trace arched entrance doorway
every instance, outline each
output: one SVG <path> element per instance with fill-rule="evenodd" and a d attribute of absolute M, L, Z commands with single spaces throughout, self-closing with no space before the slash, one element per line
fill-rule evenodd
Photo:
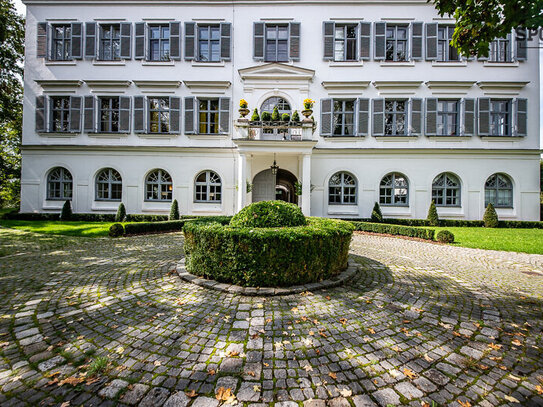
<path fill-rule="evenodd" d="M 295 192 L 295 183 L 297 182 L 297 178 L 289 171 L 282 169 L 278 170 L 277 175 L 273 176 L 271 169 L 267 169 L 257 174 L 253 180 L 252 197 L 252 201 L 256 202 L 268 200 L 281 200 L 292 203 L 297 204 L 298 200 L 298 197 Z"/>

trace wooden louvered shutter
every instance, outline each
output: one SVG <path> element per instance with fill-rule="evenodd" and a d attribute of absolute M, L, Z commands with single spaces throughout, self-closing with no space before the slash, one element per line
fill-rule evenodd
<path fill-rule="evenodd" d="M 132 23 L 121 23 L 120 26 L 121 35 L 120 42 L 120 56 L 122 59 L 129 60 L 131 59 L 131 45 L 132 27 Z"/>
<path fill-rule="evenodd" d="M 323 24 L 323 60 L 334 60 L 334 42 L 335 22 L 331 21 L 324 21 Z"/>
<path fill-rule="evenodd" d="M 134 96 L 134 133 L 144 133 L 147 131 L 146 126 L 146 101 L 144 96 Z"/>
<path fill-rule="evenodd" d="M 184 118 L 185 134 L 195 134 L 196 132 L 195 119 L 196 97 L 185 97 L 184 110 Z"/>
<path fill-rule="evenodd" d="M 411 59 L 416 60 L 423 60 L 423 22 L 411 22 L 411 31 L 412 35 L 411 40 Z"/>
<path fill-rule="evenodd" d="M 462 109 L 462 116 L 463 124 L 460 135 L 465 136 L 475 136 L 476 110 L 476 106 L 475 99 L 469 98 L 464 98 L 461 102 L 462 106 L 461 111 Z"/>
<path fill-rule="evenodd" d="M 377 99 L 372 99 L 372 120 L 373 124 L 372 129 L 372 136 L 384 136 L 385 131 L 385 117 L 384 113 L 385 105 L 385 99 L 381 98 Z"/>
<path fill-rule="evenodd" d="M 253 40 L 253 58 L 256 60 L 264 60 L 264 32 L 265 24 L 261 22 L 254 22 L 253 25 L 253 33 L 254 31 Z"/>
<path fill-rule="evenodd" d="M 371 22 L 360 22 L 359 26 L 360 28 L 360 48 L 359 53 L 360 51 L 359 58 L 361 60 L 371 60 Z"/>
<path fill-rule="evenodd" d="M 478 126 L 479 124 L 478 133 L 479 136 L 486 136 L 490 135 L 490 98 L 479 98 L 478 101 Z"/>
<path fill-rule="evenodd" d="M 195 60 L 196 34 L 196 23 L 192 22 L 185 22 L 185 43 L 184 56 L 185 60 Z"/>
<path fill-rule="evenodd" d="M 47 132 L 47 119 L 46 121 L 47 113 L 47 97 L 42 95 L 36 97 L 35 116 L 35 132 Z"/>
<path fill-rule="evenodd" d="M 82 27 L 83 27 L 82 23 L 76 23 L 71 23 L 71 54 L 73 59 L 82 59 L 83 55 L 82 42 L 83 38 L 82 37 L 83 32 Z"/>
<path fill-rule="evenodd" d="M 224 134 L 228 134 L 230 129 L 230 98 L 219 98 L 219 133 Z"/>
<path fill-rule="evenodd" d="M 84 132 L 91 133 L 96 132 L 95 121 L 95 96 L 84 96 L 84 119 L 83 128 Z"/>
<path fill-rule="evenodd" d="M 527 53 L 528 49 L 527 36 L 526 29 L 518 29 L 515 33 L 515 60 L 520 61 L 526 61 L 527 59 Z M 519 32 L 524 34 L 523 35 L 523 39 L 519 39 Z"/>
<path fill-rule="evenodd" d="M 97 24 L 94 22 L 87 22 L 85 25 L 85 57 L 91 59 L 96 57 L 96 48 L 97 28 Z"/>
<path fill-rule="evenodd" d="M 333 111 L 333 99 L 321 99 L 321 136 L 326 137 L 332 135 Z"/>
<path fill-rule="evenodd" d="M 437 136 L 437 112 L 438 98 L 426 98 L 426 106 L 425 110 L 426 120 L 425 132 L 426 136 Z"/>
<path fill-rule="evenodd" d="M 423 123 L 422 125 L 423 117 L 423 99 L 417 98 L 413 98 L 409 100 L 409 106 L 408 110 L 409 116 L 409 128 L 408 135 L 414 136 L 418 136 L 422 135 L 422 131 Z"/>
<path fill-rule="evenodd" d="M 48 23 L 44 22 L 39 22 L 37 25 L 37 52 L 36 56 L 39 58 L 48 58 Z"/>
<path fill-rule="evenodd" d="M 180 115 L 181 101 L 180 97 L 171 96 L 169 99 L 170 121 L 169 132 L 173 134 L 180 134 Z"/>
<path fill-rule="evenodd" d="M 130 133 L 131 105 L 131 97 L 125 96 L 121 96 L 119 104 L 120 108 L 119 121 L 119 132 L 126 133 Z"/>
<path fill-rule="evenodd" d="M 82 101 L 80 96 L 70 96 L 70 121 L 69 119 L 70 132 L 74 132 L 79 133 L 81 130 L 81 119 Z"/>
<path fill-rule="evenodd" d="M 146 55 L 145 56 L 146 44 L 145 38 L 146 36 L 146 23 L 142 22 L 137 22 L 139 23 L 135 23 L 135 48 L 134 59 L 138 60 L 145 59 Z"/>
<path fill-rule="evenodd" d="M 374 52 L 374 60 L 385 60 L 386 54 L 385 50 L 386 46 L 386 22 L 375 22 L 374 25 L 375 29 L 374 30 L 375 35 Z"/>
<path fill-rule="evenodd" d="M 180 32 L 181 28 L 180 22 L 175 21 L 169 23 L 170 29 L 170 59 L 175 60 L 181 60 L 181 51 L 180 46 L 181 48 L 180 40 L 181 36 Z"/>
<path fill-rule="evenodd" d="M 438 23 L 427 23 L 425 29 L 426 27 L 426 60 L 437 60 L 438 27 Z"/>
<path fill-rule="evenodd" d="M 523 137 L 527 136 L 527 99 L 523 98 L 518 98 L 514 100 L 514 113 L 515 127 L 513 135 L 516 136 Z"/>
<path fill-rule="evenodd" d="M 300 61 L 300 31 L 301 27 L 299 22 L 291 22 L 289 25 L 289 32 L 290 50 L 290 54 L 289 56 L 292 61 Z"/>
<path fill-rule="evenodd" d="M 220 31 L 221 35 L 220 44 L 221 59 L 227 61 L 231 61 L 231 34 L 232 30 L 231 23 L 220 23 Z"/>
<path fill-rule="evenodd" d="M 358 107 L 357 128 L 357 135 L 361 137 L 367 136 L 369 131 L 369 99 L 365 98 L 358 98 L 357 103 Z"/>

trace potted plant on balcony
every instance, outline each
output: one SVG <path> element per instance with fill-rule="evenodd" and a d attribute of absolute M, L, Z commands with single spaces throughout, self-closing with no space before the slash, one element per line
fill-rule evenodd
<path fill-rule="evenodd" d="M 254 122 L 258 122 L 260 121 L 260 117 L 257 108 L 255 108 L 251 117 L 251 121 Z"/>
<path fill-rule="evenodd" d="M 289 114 L 287 113 L 283 113 L 281 117 L 282 122 L 289 123 L 291 119 Z"/>
<path fill-rule="evenodd" d="M 307 119 L 312 115 L 313 111 L 312 109 L 314 105 L 315 101 L 311 99 L 308 98 L 303 101 L 304 106 L 304 110 L 302 110 L 302 113 L 306 118 Z"/>
<path fill-rule="evenodd" d="M 245 99 L 241 99 L 239 103 L 240 109 L 239 107 L 239 112 L 242 118 L 244 118 L 248 115 L 250 111 L 248 108 L 248 103 Z"/>
<path fill-rule="evenodd" d="M 275 106 L 272 113 L 271 117 L 271 121 L 274 122 L 278 122 L 280 121 L 280 117 L 278 108 L 279 107 Z"/>
<path fill-rule="evenodd" d="M 296 123 L 300 121 L 300 117 L 298 112 L 299 111 L 295 110 L 292 115 L 291 121 Z"/>
<path fill-rule="evenodd" d="M 271 116 L 269 112 L 264 111 L 261 115 L 262 122 L 270 122 L 271 120 Z"/>

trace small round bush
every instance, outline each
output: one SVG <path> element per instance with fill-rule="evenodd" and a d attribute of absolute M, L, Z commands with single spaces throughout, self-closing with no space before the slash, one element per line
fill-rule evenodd
<path fill-rule="evenodd" d="M 119 237 L 123 236 L 125 231 L 123 225 L 119 223 L 112 224 L 109 230 L 109 236 L 112 237 Z"/>
<path fill-rule="evenodd" d="M 260 201 L 252 204 L 244 208 L 233 217 L 230 222 L 230 227 L 261 228 L 287 227 L 302 226 L 307 224 L 305 217 L 300 209 L 297 205 L 281 201 Z"/>
<path fill-rule="evenodd" d="M 264 111 L 263 113 L 262 111 L 261 117 L 262 121 L 268 122 L 266 121 L 271 121 L 271 114 L 268 112 Z"/>
<path fill-rule="evenodd" d="M 290 115 L 287 113 L 283 113 L 281 117 L 281 120 L 284 122 L 289 122 L 290 120 Z"/>
<path fill-rule="evenodd" d="M 451 232 L 447 230 L 442 230 L 438 232 L 436 236 L 437 241 L 443 243 L 453 243 L 454 241 L 454 234 Z"/>

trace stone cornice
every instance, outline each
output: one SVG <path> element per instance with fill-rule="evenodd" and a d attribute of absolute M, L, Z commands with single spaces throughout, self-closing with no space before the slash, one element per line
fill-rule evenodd
<path fill-rule="evenodd" d="M 269 0 L 154 0 L 117 0 L 114 5 L 143 5 L 145 6 L 154 5 L 158 6 L 163 5 L 195 5 L 199 6 L 220 5 L 228 6 L 237 5 L 256 5 L 254 4 L 270 5 Z M 272 5 L 279 4 L 297 4 L 308 5 L 347 4 L 351 5 L 364 4 L 389 5 L 396 4 L 400 4 L 404 5 L 409 4 L 427 4 L 427 0 L 330 0 L 274 0 Z M 23 3 L 28 6 L 37 5 L 73 5 L 77 6 L 84 5 L 111 5 L 112 3 L 107 0 L 23 0 Z"/>
<path fill-rule="evenodd" d="M 509 81 L 511 82 L 503 81 L 481 81 L 476 83 L 483 91 L 485 95 L 518 95 L 521 89 L 525 87 L 530 81 Z"/>
<path fill-rule="evenodd" d="M 84 82 L 80 80 L 34 80 L 38 84 L 46 91 L 65 89 L 70 89 L 79 88 Z"/>

